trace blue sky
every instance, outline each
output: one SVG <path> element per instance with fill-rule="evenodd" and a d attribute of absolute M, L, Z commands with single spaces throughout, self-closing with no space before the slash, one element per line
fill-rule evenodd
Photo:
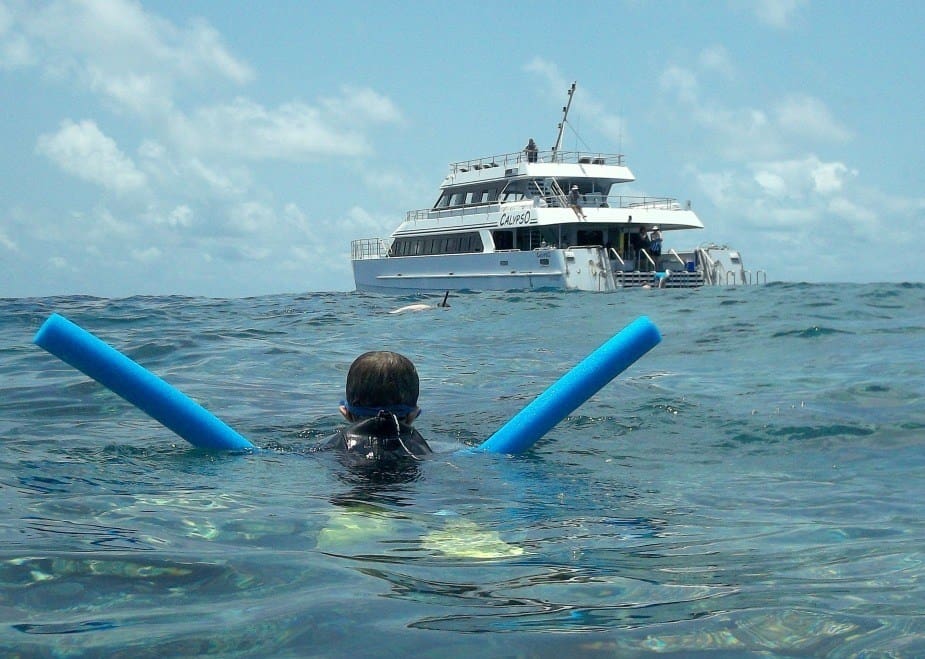
<path fill-rule="evenodd" d="M 924 281 L 925 126 L 925 3 L 776 0 L 549 2 L 177 2 L 0 0 L 0 163 L 0 296 L 179 294 L 231 297 L 288 292 L 353 290 L 348 251 L 350 239 L 388 235 L 408 210 L 430 206 L 449 162 L 518 150 L 532 136 L 543 149 L 551 146 L 570 82 L 578 82 L 564 147 L 622 154 L 638 179 L 625 192 L 690 199 L 707 229 L 666 236 L 667 247 L 687 248 L 709 240 L 741 249 L 748 269 L 766 269 L 770 281 Z"/>

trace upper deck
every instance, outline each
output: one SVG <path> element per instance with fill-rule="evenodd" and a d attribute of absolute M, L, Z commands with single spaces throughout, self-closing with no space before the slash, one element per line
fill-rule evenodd
<path fill-rule="evenodd" d="M 624 156 L 620 154 L 609 154 L 594 152 L 568 151 L 550 151 L 537 151 L 535 160 L 530 161 L 530 164 L 586 164 L 624 166 Z M 528 159 L 524 150 L 520 151 L 451 163 L 450 168 L 450 174 L 462 173 L 497 167 L 509 168 L 520 163 L 527 163 Z"/>
<path fill-rule="evenodd" d="M 613 183 L 634 181 L 635 177 L 625 164 L 623 155 L 594 152 L 550 150 L 536 152 L 532 158 L 523 151 L 505 153 L 452 163 L 448 174 L 440 188 L 515 177 L 554 178 L 592 178 Z"/>

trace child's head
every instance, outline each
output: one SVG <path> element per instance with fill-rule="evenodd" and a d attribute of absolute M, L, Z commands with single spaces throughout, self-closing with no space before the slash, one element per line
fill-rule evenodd
<path fill-rule="evenodd" d="M 418 414 L 417 401 L 419 393 L 419 378 L 413 363 L 407 358 L 397 353 L 386 351 L 372 351 L 360 355 L 351 365 L 348 371 L 346 386 L 346 399 L 341 407 L 341 411 L 348 420 L 353 421 L 376 416 L 380 410 L 386 410 L 405 422 L 410 424 Z"/>

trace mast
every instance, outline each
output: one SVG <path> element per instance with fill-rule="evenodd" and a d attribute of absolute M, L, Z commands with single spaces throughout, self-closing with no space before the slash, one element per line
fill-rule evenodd
<path fill-rule="evenodd" d="M 576 82 L 573 82 L 568 92 L 568 98 L 567 105 L 563 107 L 563 119 L 558 125 L 558 133 L 555 145 L 552 150 L 552 161 L 555 161 L 557 152 L 561 144 L 563 133 L 574 92 L 576 88 Z"/>

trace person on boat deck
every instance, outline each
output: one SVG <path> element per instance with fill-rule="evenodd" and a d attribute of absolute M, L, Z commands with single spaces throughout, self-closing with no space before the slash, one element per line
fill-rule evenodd
<path fill-rule="evenodd" d="M 653 226 L 649 238 L 649 251 L 656 263 L 662 252 L 662 236 L 658 226 Z"/>
<path fill-rule="evenodd" d="M 528 163 L 533 163 L 537 162 L 538 156 L 538 148 L 532 137 L 530 138 L 524 150 Z"/>
<path fill-rule="evenodd" d="M 339 450 L 349 466 L 379 470 L 400 467 L 419 460 L 433 451 L 412 424 L 420 413 L 417 403 L 419 392 L 419 378 L 414 365 L 408 358 L 395 352 L 383 351 L 371 351 L 360 355 L 351 365 L 348 371 L 345 390 L 346 396 L 340 407 L 340 412 L 351 425 L 337 431 L 323 442 L 321 448 Z"/>
<path fill-rule="evenodd" d="M 648 249 L 649 245 L 648 235 L 644 226 L 640 226 L 637 232 L 630 235 L 630 245 L 633 251 L 632 258 L 636 259 L 638 268 L 642 267 L 644 258 L 641 254 L 642 251 Z"/>
<path fill-rule="evenodd" d="M 568 200 L 569 200 L 569 205 L 580 219 L 587 219 L 580 205 L 580 192 L 577 185 L 573 185 L 570 192 Z"/>

